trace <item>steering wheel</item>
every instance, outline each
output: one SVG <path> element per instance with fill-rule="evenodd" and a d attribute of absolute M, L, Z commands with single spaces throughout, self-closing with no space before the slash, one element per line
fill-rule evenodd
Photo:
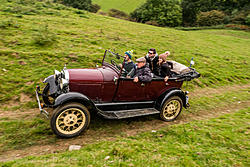
<path fill-rule="evenodd" d="M 111 63 L 111 64 L 115 66 L 119 69 L 120 69 L 120 68 L 114 60 L 112 58 Z"/>

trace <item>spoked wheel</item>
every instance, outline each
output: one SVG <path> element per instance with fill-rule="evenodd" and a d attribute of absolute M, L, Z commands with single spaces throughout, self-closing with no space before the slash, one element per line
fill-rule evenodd
<path fill-rule="evenodd" d="M 82 132 L 89 126 L 90 120 L 90 115 L 88 109 L 84 106 L 78 103 L 70 103 L 63 106 L 56 110 L 52 116 L 51 121 L 51 127 L 54 133 L 59 136 L 62 137 L 68 138 L 77 136 Z"/>
<path fill-rule="evenodd" d="M 163 106 L 161 110 L 160 115 L 161 119 L 165 121 L 172 121 L 178 117 L 181 112 L 183 104 L 181 98 L 177 96 L 172 96 L 174 97 L 171 97 L 167 100 L 166 101 Z"/>
<path fill-rule="evenodd" d="M 49 84 L 47 84 L 44 89 L 42 95 L 43 100 L 45 104 L 49 105 L 53 105 L 55 100 L 53 96 L 49 95 L 50 93 L 49 88 L 50 90 L 50 88 Z"/>

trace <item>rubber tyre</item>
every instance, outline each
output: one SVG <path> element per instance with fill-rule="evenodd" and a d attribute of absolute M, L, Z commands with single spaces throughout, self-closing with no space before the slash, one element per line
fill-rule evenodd
<path fill-rule="evenodd" d="M 53 98 L 54 99 L 54 97 L 50 96 L 48 96 L 49 92 L 49 88 L 50 88 L 49 84 L 47 84 L 44 89 L 42 95 L 43 100 L 45 104 L 49 105 L 53 105 L 54 103 L 54 101 L 52 103 L 49 99 L 49 98 Z"/>
<path fill-rule="evenodd" d="M 51 117 L 50 123 L 52 131 L 58 136 L 61 137 L 66 138 L 70 138 L 75 137 L 79 135 L 85 130 L 88 128 L 90 121 L 90 114 L 87 108 L 83 105 L 79 103 L 68 103 L 56 109 Z M 72 117 L 77 119 L 76 123 L 77 122 L 81 119 L 78 118 L 78 116 L 83 118 L 84 118 L 82 122 L 78 128 L 74 130 L 71 130 L 68 132 L 62 128 L 59 122 L 61 121 L 61 124 L 64 124 L 67 128 L 67 124 L 68 118 Z M 75 112 L 80 115 L 77 116 L 76 114 L 74 113 L 69 114 L 70 111 Z M 70 124 L 72 121 L 68 123 Z"/>
<path fill-rule="evenodd" d="M 183 103 L 180 97 L 178 96 L 173 96 L 171 97 L 165 101 L 161 109 L 160 116 L 163 121 L 169 122 L 175 120 L 180 114 L 182 110 L 183 104 Z M 167 115 L 168 114 L 170 115 Z"/>

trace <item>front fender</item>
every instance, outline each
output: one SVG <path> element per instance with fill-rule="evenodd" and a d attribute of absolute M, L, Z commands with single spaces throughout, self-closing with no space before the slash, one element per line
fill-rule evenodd
<path fill-rule="evenodd" d="M 54 76 L 52 75 L 44 79 L 43 83 L 48 83 L 49 85 L 49 90 L 50 94 L 49 95 L 53 94 L 57 92 L 57 87 Z"/>
<path fill-rule="evenodd" d="M 176 89 L 178 88 L 174 89 L 173 89 L 165 93 L 163 99 L 162 97 L 158 103 L 157 102 L 158 106 L 155 107 L 159 110 L 160 110 L 164 104 L 165 101 L 169 98 L 173 96 L 178 96 L 182 99 L 183 105 L 183 107 L 187 108 L 186 97 L 185 93 L 180 89 Z"/>
<path fill-rule="evenodd" d="M 86 96 L 80 93 L 74 92 L 68 92 L 70 93 L 66 93 L 62 94 L 55 99 L 55 103 L 53 107 L 54 108 L 58 107 L 66 103 L 71 102 L 78 102 L 84 105 L 89 109 L 93 109 L 95 110 L 96 108 L 94 103 Z"/>

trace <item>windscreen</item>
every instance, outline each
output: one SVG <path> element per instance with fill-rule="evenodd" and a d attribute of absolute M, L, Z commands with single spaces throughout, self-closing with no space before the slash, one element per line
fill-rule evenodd
<path fill-rule="evenodd" d="M 106 62 L 107 63 L 113 66 L 119 70 L 121 69 L 124 59 L 124 56 L 122 56 L 117 53 L 115 53 L 111 51 L 106 51 L 106 52 L 103 62 L 103 64 L 104 66 Z"/>

